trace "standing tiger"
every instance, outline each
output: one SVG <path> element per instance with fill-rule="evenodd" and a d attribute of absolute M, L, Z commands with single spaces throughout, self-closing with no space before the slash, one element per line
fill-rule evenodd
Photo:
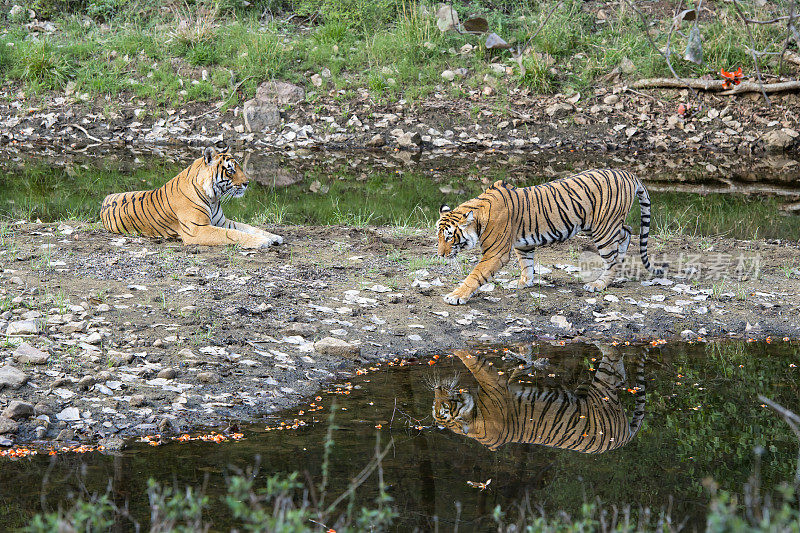
<path fill-rule="evenodd" d="M 590 454 L 601 453 L 624 446 L 639 432 L 644 416 L 645 400 L 644 357 L 638 361 L 636 377 L 636 397 L 633 417 L 629 423 L 618 394 L 619 390 L 624 390 L 625 374 L 622 355 L 612 347 L 602 347 L 603 356 L 590 383 L 582 384 L 574 390 L 551 389 L 512 383 L 507 374 L 498 373 L 487 359 L 462 350 L 454 352 L 476 378 L 479 388 L 475 395 L 457 387 L 456 383 L 447 386 L 437 386 L 434 390 L 433 417 L 439 425 L 476 440 L 494 451 L 502 445 L 511 442 L 536 444 Z"/>
<path fill-rule="evenodd" d="M 249 180 L 239 164 L 226 149 L 218 153 L 209 146 L 204 151 L 202 156 L 159 189 L 110 194 L 103 201 L 100 214 L 104 228 L 114 233 L 134 233 L 150 237 L 181 238 L 184 244 L 213 245 L 237 244 L 245 248 L 261 248 L 283 243 L 283 238 L 246 224 L 226 219 L 221 204 L 228 199 L 243 197 Z"/>
<path fill-rule="evenodd" d="M 651 267 L 647 253 L 650 218 L 650 202 L 648 193 L 639 180 L 629 172 L 617 170 L 591 170 L 537 186 L 518 188 L 501 181 L 496 182 L 477 198 L 469 200 L 452 210 L 446 205 L 442 206 L 438 223 L 438 256 L 453 257 L 460 251 L 481 244 L 482 258 L 461 285 L 443 298 L 452 305 L 464 304 L 477 289 L 491 279 L 509 259 L 512 248 L 520 261 L 521 275 L 518 282 L 518 288 L 531 286 L 534 279 L 534 250 L 538 246 L 567 240 L 580 231 L 588 231 L 605 263 L 605 270 L 597 280 L 583 286 L 588 291 L 604 290 L 613 279 L 627 251 L 631 238 L 631 228 L 624 223 L 634 198 L 638 198 L 641 210 L 640 252 L 643 265 L 655 276 L 663 275 L 663 270 Z"/>

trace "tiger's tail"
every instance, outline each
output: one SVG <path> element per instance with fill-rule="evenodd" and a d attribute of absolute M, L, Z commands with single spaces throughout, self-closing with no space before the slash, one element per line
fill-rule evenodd
<path fill-rule="evenodd" d="M 646 383 L 644 374 L 644 370 L 646 357 L 644 355 L 638 357 L 635 378 L 636 393 L 635 398 L 634 412 L 629 426 L 630 430 L 630 438 L 636 435 L 640 429 L 645 415 L 646 398 L 645 393 Z"/>
<path fill-rule="evenodd" d="M 642 263 L 651 274 L 657 277 L 664 275 L 667 265 L 665 264 L 660 268 L 656 268 L 651 265 L 648 257 L 647 244 L 649 235 L 650 221 L 651 218 L 650 211 L 651 204 L 648 192 L 642 184 L 637 181 L 636 195 L 640 205 L 641 218 L 640 241 L 640 250 Z"/>

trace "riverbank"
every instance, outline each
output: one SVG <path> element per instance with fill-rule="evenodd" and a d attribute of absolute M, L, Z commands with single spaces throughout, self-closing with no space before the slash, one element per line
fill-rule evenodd
<path fill-rule="evenodd" d="M 580 238 L 540 250 L 541 276 L 538 286 L 520 291 L 508 287 L 520 273 L 511 263 L 486 291 L 478 293 L 466 306 L 450 307 L 440 299 L 462 279 L 472 263 L 447 264 L 436 258 L 432 230 L 384 227 L 327 227 L 267 226 L 287 240 L 285 245 L 254 253 L 231 248 L 185 247 L 178 243 L 110 235 L 95 224 L 64 222 L 57 224 L 14 223 L 3 234 L 0 330 L 9 335 L 1 350 L 6 407 L 17 409 L 15 422 L 5 421 L 3 442 L 100 442 L 114 448 L 127 436 L 184 431 L 200 425 L 218 425 L 249 420 L 299 403 L 326 383 L 345 383 L 355 372 L 378 361 L 412 358 L 478 343 L 507 343 L 535 339 L 558 343 L 599 339 L 623 342 L 655 342 L 719 338 L 764 339 L 773 342 L 800 337 L 800 248 L 796 242 L 692 239 L 679 235 L 651 240 L 651 259 L 670 262 L 673 269 L 664 280 L 642 276 L 637 253 L 629 253 L 627 273 L 633 278 L 600 294 L 585 294 L 576 275 L 598 267 L 588 241 Z"/>
<path fill-rule="evenodd" d="M 768 153 L 796 153 L 800 144 L 800 127 L 796 111 L 800 102 L 797 94 L 774 95 L 771 108 L 748 96 L 699 95 L 690 102 L 687 94 L 676 91 L 635 91 L 622 84 L 597 88 L 585 94 L 534 95 L 519 87 L 507 86 L 507 94 L 452 100 L 442 93 L 415 102 L 374 100 L 367 91 L 344 98 L 333 89 L 309 101 L 305 100 L 277 107 L 273 96 L 264 97 L 274 106 L 273 124 L 259 131 L 247 131 L 243 105 L 224 110 L 198 103 L 172 108 L 166 113 L 147 113 L 145 102 L 120 100 L 110 107 L 105 99 L 85 103 L 65 96 L 43 96 L 32 107 L 12 86 L 0 94 L 0 145 L 56 145 L 68 152 L 130 148 L 203 146 L 220 143 L 247 150 L 302 150 L 368 148 L 381 152 L 401 149 L 413 152 L 432 149 L 523 151 L 561 149 L 609 151 L 622 150 L 641 150 L 672 153 L 699 152 L 734 153 L 747 156 Z"/>

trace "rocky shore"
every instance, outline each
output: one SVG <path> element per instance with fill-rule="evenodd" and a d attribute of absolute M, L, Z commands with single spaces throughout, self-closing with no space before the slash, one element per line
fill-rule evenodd
<path fill-rule="evenodd" d="M 0 329 L 5 339 L 0 352 L 0 446 L 30 442 L 38 445 L 96 443 L 118 448 L 126 437 L 158 433 L 168 435 L 205 425 L 224 425 L 261 416 L 299 403 L 326 383 L 346 383 L 350 375 L 379 361 L 411 359 L 477 343 L 511 343 L 533 340 L 558 343 L 597 339 L 654 343 L 677 339 L 696 341 L 729 337 L 777 340 L 800 337 L 800 249 L 797 242 L 715 240 L 714 247 L 688 238 L 651 239 L 651 256 L 669 261 L 673 268 L 666 278 L 653 279 L 641 274 L 637 254 L 629 253 L 627 275 L 602 294 L 583 293 L 578 277 L 598 267 L 587 240 L 579 239 L 540 250 L 539 284 L 526 290 L 512 288 L 519 269 L 511 264 L 465 306 L 451 307 L 440 299 L 462 279 L 472 264 L 449 264 L 433 259 L 434 237 L 428 230 L 332 227 L 268 227 L 286 238 L 286 245 L 259 252 L 190 246 L 108 234 L 96 225 L 83 223 L 35 224 L 22 222 L 13 225 L 0 252 Z"/>

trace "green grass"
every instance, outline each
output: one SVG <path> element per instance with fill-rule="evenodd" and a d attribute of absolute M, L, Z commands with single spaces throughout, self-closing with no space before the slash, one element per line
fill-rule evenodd
<path fill-rule="evenodd" d="M 599 24 L 591 4 L 569 0 L 556 7 L 556 0 L 535 4 L 527 2 L 457 2 L 454 6 L 463 20 L 474 13 L 486 17 L 492 30 L 514 45 L 526 44 L 552 11 L 552 16 L 530 44 L 536 54 L 524 57 L 524 76 L 509 52 L 486 51 L 482 36 L 441 33 L 436 26 L 434 3 L 393 0 L 296 0 L 291 5 L 275 1 L 253 2 L 248 8 L 236 0 L 214 3 L 202 1 L 158 9 L 151 5 L 127 0 L 95 0 L 84 2 L 46 0 L 44 15 L 50 17 L 60 30 L 38 43 L 28 39 L 21 21 L 9 21 L 7 33 L 0 40 L 0 77 L 19 82 L 28 92 L 59 91 L 71 80 L 78 90 L 96 96 L 131 94 L 163 107 L 224 99 L 230 106 L 252 96 L 259 82 L 276 78 L 300 82 L 328 67 L 332 74 L 329 87 L 353 92 L 366 86 L 376 100 L 401 93 L 408 100 L 420 99 L 443 89 L 442 70 L 465 67 L 470 75 L 449 85 L 459 94 L 481 88 L 491 60 L 514 67 L 514 75 L 496 77 L 500 87 L 526 86 L 539 93 L 586 89 L 627 59 L 633 62 L 635 71 L 624 76 L 632 79 L 670 74 L 665 61 L 645 37 L 646 24 L 627 5 L 606 5 L 607 21 Z M 742 66 L 747 74 L 754 70 L 746 49 L 750 42 L 731 4 L 715 6 L 715 15 L 700 20 L 706 66 L 699 66 L 681 59 L 687 41 L 679 32 L 672 35 L 673 64 L 679 75 L 692 77 Z M 778 24 L 752 26 L 757 49 L 778 52 L 784 35 Z M 656 45 L 664 48 L 672 17 L 647 15 Z M 765 20 L 783 14 L 782 7 L 769 4 L 759 8 L 745 5 L 748 16 Z M 290 7 L 297 14 L 316 14 L 318 25 L 300 26 L 288 20 Z M 761 60 L 762 72 L 777 74 L 778 58 L 772 54 Z M 208 71 L 210 81 L 192 86 L 202 68 Z M 471 54 L 461 55 L 458 50 L 467 43 L 476 47 Z M 265 10 L 278 16 L 267 22 L 261 17 Z"/>

